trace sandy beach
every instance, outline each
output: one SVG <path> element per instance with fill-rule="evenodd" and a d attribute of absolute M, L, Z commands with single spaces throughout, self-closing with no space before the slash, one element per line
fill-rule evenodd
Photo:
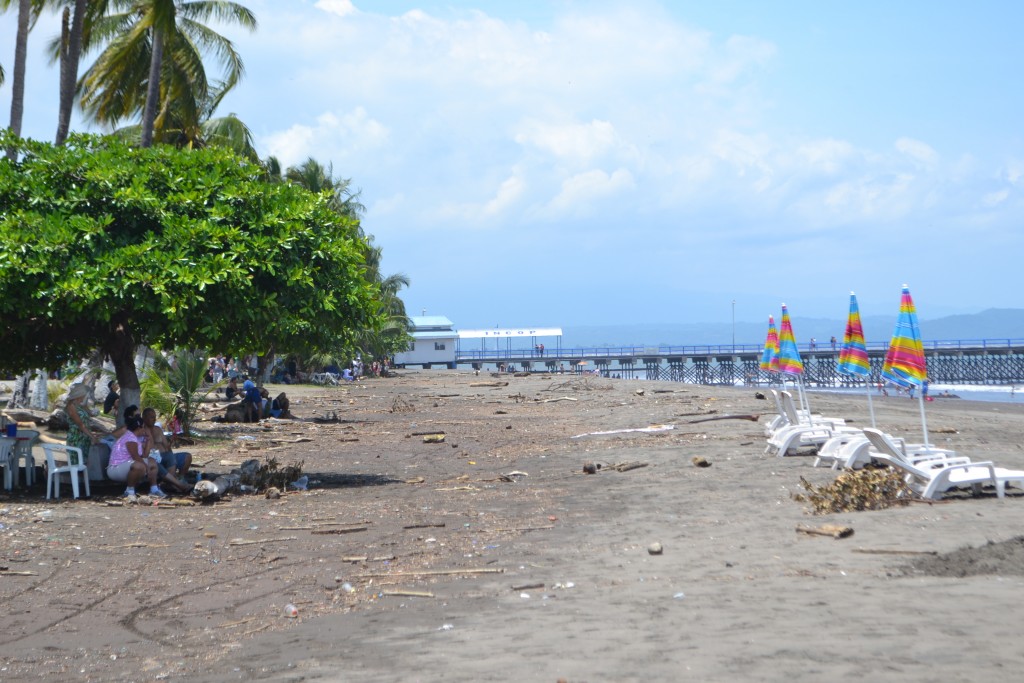
<path fill-rule="evenodd" d="M 752 389 L 553 375 L 499 378 L 454 371 L 404 371 L 396 378 L 330 388 L 288 388 L 298 420 L 263 427 L 201 424 L 196 429 L 214 437 L 192 451 L 207 473 L 226 472 L 248 457 L 303 461 L 311 489 L 274 500 L 241 494 L 213 505 L 119 506 L 117 487 L 98 488 L 90 500 L 47 502 L 39 489 L 0 496 L 0 593 L 6 620 L 0 639 L 0 680 L 405 681 L 818 681 L 822 680 L 935 681 L 1015 680 L 1024 674 L 1014 607 L 1024 587 L 1024 551 L 1013 540 L 1024 528 L 1024 493 L 1011 489 L 1004 500 L 955 492 L 940 502 L 814 517 L 793 497 L 804 478 L 814 484 L 829 483 L 837 473 L 812 466 L 813 456 L 766 457 L 762 423 L 713 417 L 772 413 L 773 407 Z M 1024 469 L 1024 408 L 1015 404 L 938 400 L 926 406 L 933 443 L 1006 468 Z M 920 441 L 918 404 L 905 398 L 875 397 L 880 428 Z M 813 409 L 868 426 L 864 396 L 813 394 Z M 797 525 L 849 525 L 854 535 L 840 540 L 796 533 Z M 672 429 L 593 434 L 671 424 Z M 426 443 L 423 435 L 444 432 L 443 443 Z M 582 472 L 586 461 L 603 465 L 596 475 Z M 706 457 L 711 467 L 694 467 L 692 457 Z M 311 421 L 335 411 L 337 423 Z M 662 555 L 648 554 L 651 543 L 663 545 Z M 614 465 L 643 464 L 620 472 Z"/>

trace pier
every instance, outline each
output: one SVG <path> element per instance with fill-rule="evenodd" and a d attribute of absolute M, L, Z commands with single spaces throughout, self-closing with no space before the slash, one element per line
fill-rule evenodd
<path fill-rule="evenodd" d="M 763 349 L 760 345 L 694 346 L 560 348 L 546 349 L 542 355 L 535 349 L 457 350 L 455 364 L 481 369 L 488 365 L 529 372 L 597 373 L 609 377 L 675 381 L 706 385 L 767 384 L 778 379 L 775 375 L 761 370 L 760 360 Z M 923 343 L 929 380 L 933 383 L 983 384 L 1002 385 L 1024 382 L 1024 339 L 934 340 Z M 817 344 L 814 349 L 806 344 L 799 346 L 804 365 L 803 383 L 813 386 L 839 386 L 863 384 L 863 378 L 853 378 L 837 373 L 836 368 L 841 345 Z M 870 382 L 878 382 L 889 342 L 872 342 L 867 344 L 871 370 Z"/>

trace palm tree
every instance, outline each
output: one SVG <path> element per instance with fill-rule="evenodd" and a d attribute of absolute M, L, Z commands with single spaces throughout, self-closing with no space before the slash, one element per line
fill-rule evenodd
<path fill-rule="evenodd" d="M 202 58 L 204 53 L 213 53 L 226 72 L 219 91 L 221 95 L 241 78 L 245 67 L 230 41 L 202 23 L 212 18 L 237 24 L 254 31 L 257 22 L 251 11 L 237 3 L 224 0 L 109 0 L 121 11 L 98 18 L 92 27 L 91 44 L 107 43 L 106 48 L 81 79 L 82 106 L 98 123 L 113 124 L 141 113 L 141 142 L 144 147 L 152 144 L 155 130 L 161 129 L 175 116 L 180 117 L 182 130 L 189 129 L 191 135 L 199 129 L 204 104 L 217 99 L 218 88 L 209 84 Z"/>
<path fill-rule="evenodd" d="M 32 11 L 32 0 L 19 0 L 18 8 L 17 29 L 15 45 L 15 56 L 12 89 L 10 129 L 15 136 L 20 136 L 21 132 L 24 109 L 24 94 L 27 51 L 27 42 Z M 17 154 L 15 149 L 11 147 L 6 152 L 7 158 L 13 161 Z M 12 0 L 0 0 L 0 5 L 4 10 L 9 9 Z"/>
<path fill-rule="evenodd" d="M 62 16 L 59 55 L 60 68 L 58 125 L 54 144 L 63 145 L 68 135 L 78 73 L 79 61 L 82 49 L 83 37 L 87 10 L 99 14 L 105 13 L 107 4 L 106 0 L 95 1 L 90 3 L 85 0 L 73 0 L 73 15 L 71 17 L 72 7 L 65 5 Z"/>
<path fill-rule="evenodd" d="M 290 167 L 285 174 L 286 179 L 316 193 L 330 192 L 331 196 L 331 208 L 337 213 L 357 221 L 365 211 L 365 207 L 358 201 L 359 193 L 352 190 L 350 179 L 334 178 L 333 173 L 333 165 L 324 166 L 311 157 L 298 166 Z M 276 164 L 277 159 L 272 158 Z"/>

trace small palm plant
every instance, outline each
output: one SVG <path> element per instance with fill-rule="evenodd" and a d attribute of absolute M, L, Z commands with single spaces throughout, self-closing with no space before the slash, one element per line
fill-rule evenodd
<path fill-rule="evenodd" d="M 207 360 L 205 354 L 184 350 L 176 352 L 170 361 L 158 355 L 157 361 L 140 382 L 143 406 L 152 407 L 160 414 L 170 416 L 180 409 L 183 415 L 182 428 L 184 435 L 191 436 L 190 429 L 198 411 L 199 406 L 210 393 L 216 391 L 222 383 L 205 386 L 205 376 L 207 368 Z"/>

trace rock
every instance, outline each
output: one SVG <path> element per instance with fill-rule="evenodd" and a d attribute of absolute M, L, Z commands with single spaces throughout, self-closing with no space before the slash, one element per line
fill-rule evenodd
<path fill-rule="evenodd" d="M 264 494 L 267 499 L 277 499 L 281 498 L 281 491 L 276 487 L 269 487 Z"/>
<path fill-rule="evenodd" d="M 637 389 L 635 392 L 636 395 L 640 396 L 644 396 L 645 394 L 645 390 L 643 389 Z"/>
<path fill-rule="evenodd" d="M 651 555 L 661 555 L 663 552 L 663 547 L 661 543 L 657 542 L 652 542 L 648 547 L 648 553 Z"/>
<path fill-rule="evenodd" d="M 595 464 L 591 462 L 585 462 L 583 466 L 583 472 L 587 474 L 594 474 L 597 472 L 597 468 Z"/>
<path fill-rule="evenodd" d="M 712 463 L 707 460 L 701 456 L 695 456 L 690 460 L 694 466 L 703 468 L 710 467 Z"/>

